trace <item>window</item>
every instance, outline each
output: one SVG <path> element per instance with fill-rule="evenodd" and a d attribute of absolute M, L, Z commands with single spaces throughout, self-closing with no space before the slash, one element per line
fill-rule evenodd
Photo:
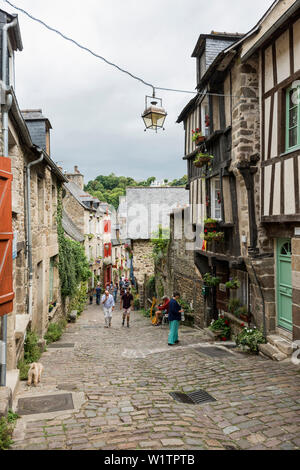
<path fill-rule="evenodd" d="M 287 89 L 286 94 L 286 151 L 295 149 L 300 147 L 300 84 L 296 87 L 291 87 Z"/>
<path fill-rule="evenodd" d="M 213 178 L 211 181 L 211 218 L 218 220 L 221 220 L 222 216 L 221 207 L 221 187 L 220 178 Z"/>

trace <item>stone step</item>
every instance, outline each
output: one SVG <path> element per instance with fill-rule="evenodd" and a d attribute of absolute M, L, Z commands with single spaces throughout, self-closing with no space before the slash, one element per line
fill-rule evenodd
<path fill-rule="evenodd" d="M 279 351 L 288 356 L 291 356 L 296 349 L 297 349 L 296 345 L 293 345 L 293 343 L 283 338 L 278 335 L 270 335 L 268 336 L 267 337 L 267 341 L 273 346 L 279 350 Z"/>
<path fill-rule="evenodd" d="M 287 359 L 288 356 L 280 351 L 275 347 L 269 343 L 265 344 L 260 344 L 259 347 L 259 351 L 260 351 L 266 356 L 267 356 L 273 360 L 280 361 Z"/>

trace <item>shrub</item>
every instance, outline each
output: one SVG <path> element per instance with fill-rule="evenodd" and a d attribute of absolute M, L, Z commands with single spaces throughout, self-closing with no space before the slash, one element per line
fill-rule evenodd
<path fill-rule="evenodd" d="M 38 362 L 40 358 L 42 353 L 41 350 L 38 345 L 38 337 L 36 333 L 31 331 L 28 331 L 26 335 L 26 339 L 24 345 L 24 360 L 26 364 L 30 364 L 34 362 Z"/>
<path fill-rule="evenodd" d="M 147 318 L 150 318 L 150 309 L 144 310 L 146 309 L 142 309 L 141 312 L 143 315 L 144 316 Z"/>
<path fill-rule="evenodd" d="M 46 339 L 47 344 L 58 341 L 62 335 L 66 324 L 65 320 L 61 320 L 60 322 L 56 323 L 51 323 L 48 328 L 48 330 L 44 338 Z"/>
<path fill-rule="evenodd" d="M 10 424 L 6 418 L 2 417 L 1 419 L 0 417 L 0 450 L 8 450 L 13 442 L 11 438 L 12 436 L 13 430 L 13 426 L 11 423 Z"/>
<path fill-rule="evenodd" d="M 137 310 L 141 309 L 140 308 L 140 304 L 139 297 L 135 297 L 134 299 L 133 306 L 134 304 L 134 309 Z"/>
<path fill-rule="evenodd" d="M 41 356 L 42 352 L 38 344 L 38 335 L 34 332 L 28 331 L 26 335 L 24 346 L 24 359 L 20 360 L 17 366 L 20 372 L 20 381 L 27 380 L 29 368 L 30 368 L 30 364 L 34 362 L 38 362 Z"/>
<path fill-rule="evenodd" d="M 242 346 L 243 350 L 244 349 L 248 348 L 251 353 L 259 354 L 258 353 L 258 345 L 266 343 L 266 340 L 263 334 L 263 332 L 255 327 L 251 328 L 245 327 L 238 335 L 235 339 L 237 346 Z"/>
<path fill-rule="evenodd" d="M 18 366 L 20 376 L 20 380 L 23 381 L 27 380 L 28 376 L 28 372 L 30 367 L 30 364 L 25 362 L 25 360 L 20 360 L 18 363 L 17 368 Z"/>

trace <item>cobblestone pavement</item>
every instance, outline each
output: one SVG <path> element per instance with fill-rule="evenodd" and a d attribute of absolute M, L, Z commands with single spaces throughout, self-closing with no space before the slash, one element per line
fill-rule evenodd
<path fill-rule="evenodd" d="M 153 327 L 139 312 L 133 312 L 130 328 L 121 326 L 121 311 L 114 311 L 112 329 L 105 329 L 103 313 L 98 306 L 89 306 L 76 323 L 69 325 L 59 343 L 75 343 L 74 349 L 49 349 L 43 355 L 41 361 L 45 368 L 42 384 L 35 388 L 29 388 L 23 381 L 16 398 L 51 394 L 71 390 L 84 393 L 85 400 L 78 410 L 45 416 L 41 419 L 38 415 L 22 417 L 15 428 L 13 449 L 103 449 L 107 450 L 126 449 L 168 450 L 175 449 L 300 449 L 300 370 L 291 363 L 279 363 L 234 352 L 223 358 L 213 358 L 199 352 L 196 347 L 208 340 L 202 331 L 184 327 L 179 328 L 180 346 L 168 347 L 167 342 L 168 328 Z M 207 404 L 185 404 L 176 401 L 168 394 L 173 391 L 189 392 L 203 388 L 217 400 Z"/>

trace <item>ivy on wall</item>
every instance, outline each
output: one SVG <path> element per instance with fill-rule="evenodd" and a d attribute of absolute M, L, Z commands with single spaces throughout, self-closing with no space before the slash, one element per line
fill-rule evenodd
<path fill-rule="evenodd" d="M 57 226 L 59 249 L 59 273 L 62 297 L 73 297 L 77 292 L 78 285 L 82 282 L 87 281 L 92 275 L 87 258 L 85 254 L 84 247 L 78 242 L 76 242 L 65 237 L 62 222 L 62 187 L 60 187 L 58 193 L 57 216 Z"/>

